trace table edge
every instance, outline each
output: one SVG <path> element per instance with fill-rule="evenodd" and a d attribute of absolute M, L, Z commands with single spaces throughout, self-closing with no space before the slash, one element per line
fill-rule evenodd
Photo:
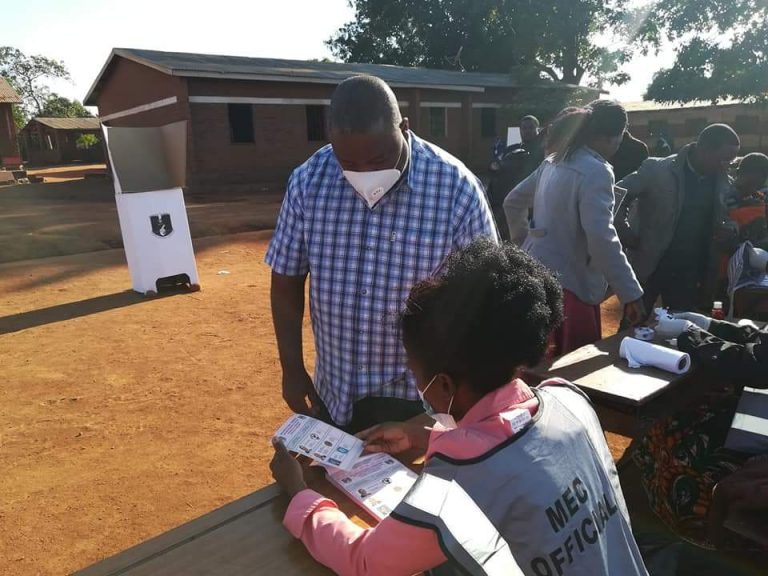
<path fill-rule="evenodd" d="M 255 491 L 205 514 L 115 554 L 73 573 L 72 576 L 117 576 L 204 535 L 268 504 L 282 494 L 279 485 L 272 484 Z"/>

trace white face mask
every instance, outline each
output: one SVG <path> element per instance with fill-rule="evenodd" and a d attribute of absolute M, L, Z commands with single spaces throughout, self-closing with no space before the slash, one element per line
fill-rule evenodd
<path fill-rule="evenodd" d="M 360 196 L 367 204 L 370 209 L 374 208 L 377 203 L 388 193 L 401 177 L 401 172 L 395 168 L 389 169 L 365 172 L 347 171 L 343 171 L 343 175 Z M 401 152 L 394 166 L 399 164 L 402 153 L 402 147 Z"/>
<path fill-rule="evenodd" d="M 454 400 L 452 396 L 448 408 L 447 413 L 437 413 L 428 401 L 425 399 L 424 394 L 429 388 L 437 377 L 436 374 L 424 389 L 424 391 L 422 391 L 417 388 L 417 392 L 423 404 L 426 414 L 433 418 L 443 429 L 450 430 L 458 428 L 455 418 L 449 414 Z"/>

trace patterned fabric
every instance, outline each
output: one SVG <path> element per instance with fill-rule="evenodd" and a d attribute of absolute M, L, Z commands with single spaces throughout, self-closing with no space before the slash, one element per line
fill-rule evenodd
<path fill-rule="evenodd" d="M 295 276 L 310 273 L 310 311 L 316 347 L 315 387 L 336 423 L 348 424 L 354 401 L 370 396 L 417 399 L 414 377 L 408 372 L 400 335 L 399 314 L 413 284 L 433 274 L 452 250 L 465 245 L 478 236 L 498 237 L 481 183 L 463 164 L 445 152 L 410 133 L 410 158 L 407 177 L 371 210 L 347 182 L 329 144 L 292 173 L 266 260 L 275 273 Z"/>
<path fill-rule="evenodd" d="M 651 509 L 679 536 L 702 547 L 713 548 L 707 538 L 707 514 L 711 504 L 714 486 L 725 477 L 740 469 L 746 460 L 746 456 L 723 448 L 724 443 L 736 408 L 737 397 L 729 397 L 716 402 L 693 409 L 656 422 L 639 443 L 633 454 L 633 460 L 640 470 L 642 482 L 646 491 Z"/>

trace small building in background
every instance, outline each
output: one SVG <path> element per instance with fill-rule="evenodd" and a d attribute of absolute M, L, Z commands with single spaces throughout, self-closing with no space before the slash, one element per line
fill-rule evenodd
<path fill-rule="evenodd" d="M 729 125 L 739 134 L 742 144 L 741 153 L 759 152 L 768 153 L 768 105 L 727 102 L 716 105 L 694 104 L 678 105 L 668 105 L 651 102 L 631 102 L 624 104 L 629 116 L 629 129 L 633 136 L 646 142 L 652 156 L 659 137 L 663 137 L 670 145 L 673 153 L 686 144 L 695 141 L 699 133 L 707 126 L 714 123 L 724 123 Z"/>
<path fill-rule="evenodd" d="M 21 163 L 21 159 L 19 151 L 17 132 L 13 114 L 12 106 L 22 104 L 22 99 L 4 78 L 0 77 L 0 168 L 18 168 Z"/>
<path fill-rule="evenodd" d="M 56 118 L 38 117 L 30 120 L 20 133 L 21 147 L 23 158 L 29 165 L 36 166 L 65 164 L 78 162 L 89 163 L 101 163 L 105 161 L 105 157 L 99 118 L 94 117 L 86 118 Z"/>
<path fill-rule="evenodd" d="M 507 125 L 516 125 L 520 117 L 531 110 L 520 111 L 520 115 L 509 119 L 507 110 L 525 92 L 529 102 L 539 103 L 549 96 L 567 100 L 575 87 L 543 81 L 521 79 L 510 73 L 496 74 L 412 68 L 398 66 L 255 58 L 114 48 L 84 100 L 84 105 L 97 106 L 100 119 L 108 126 L 135 127 L 158 126 L 182 120 L 188 122 L 186 183 L 190 191 L 204 193 L 248 193 L 271 188 L 282 189 L 290 172 L 329 140 L 325 131 L 327 110 L 334 87 L 348 77 L 365 73 L 378 76 L 391 86 L 413 131 L 463 160 L 472 169 L 486 170 L 496 138 L 506 138 Z M 587 90 L 592 98 L 598 93 Z"/>

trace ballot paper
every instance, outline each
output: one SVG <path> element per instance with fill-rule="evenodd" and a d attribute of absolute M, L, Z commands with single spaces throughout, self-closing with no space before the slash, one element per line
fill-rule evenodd
<path fill-rule="evenodd" d="M 305 415 L 292 415 L 275 433 L 274 438 L 282 441 L 288 450 L 307 456 L 321 464 L 346 470 L 350 470 L 354 466 L 361 454 L 364 446 L 361 440 L 321 421 Z"/>
<path fill-rule="evenodd" d="M 652 366 L 676 374 L 683 374 L 689 370 L 691 363 L 690 356 L 686 353 L 632 338 L 626 336 L 622 341 L 620 347 L 620 357 L 627 360 L 630 368 L 637 368 L 643 366 Z"/>
<path fill-rule="evenodd" d="M 357 504 L 366 510 L 376 518 L 380 520 L 388 516 L 406 495 L 416 481 L 418 476 L 390 455 L 381 453 L 360 457 L 350 470 L 328 469 L 327 479 L 348 496 Z"/>

